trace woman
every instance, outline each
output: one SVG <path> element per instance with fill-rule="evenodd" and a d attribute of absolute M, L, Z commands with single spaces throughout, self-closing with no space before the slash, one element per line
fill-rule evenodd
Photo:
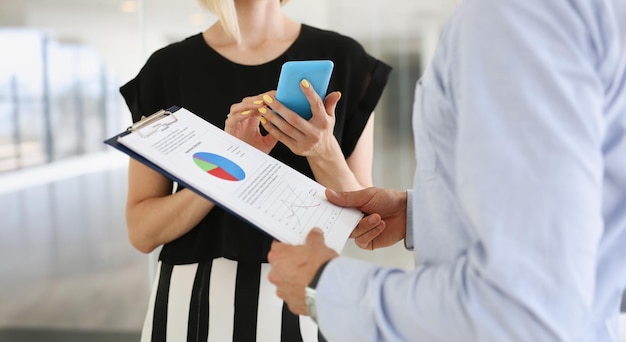
<path fill-rule="evenodd" d="M 136 77 L 120 88 L 135 121 L 161 109 L 175 105 L 183 107 L 257 147 L 328 187 L 338 190 L 346 190 L 370 186 L 373 149 L 373 110 L 384 88 L 390 68 L 367 54 L 356 41 L 333 32 L 320 30 L 292 20 L 283 13 L 280 0 L 201 0 L 203 4 L 220 19 L 205 31 L 155 51 Z M 272 239 L 189 190 L 179 188 L 172 194 L 173 184 L 168 179 L 132 159 L 129 166 L 129 191 L 126 211 L 129 239 L 138 250 L 148 253 L 160 246 L 159 267 L 141 340 L 213 341 L 318 341 L 317 327 L 310 319 L 293 315 L 276 295 L 274 288 L 267 279 L 269 268 L 266 258 Z M 330 59 L 335 65 L 329 90 L 333 90 L 324 103 L 314 102 L 314 119 L 307 121 L 294 119 L 293 113 L 281 107 L 281 117 L 267 109 L 279 105 L 268 90 L 275 89 L 282 64 L 287 60 Z"/>

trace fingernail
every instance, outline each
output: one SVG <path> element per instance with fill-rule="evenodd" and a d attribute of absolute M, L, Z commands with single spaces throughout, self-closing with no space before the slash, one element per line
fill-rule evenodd
<path fill-rule="evenodd" d="M 373 225 L 373 224 L 377 223 L 378 220 L 374 217 L 372 216 L 368 218 L 368 223 Z"/>
<path fill-rule="evenodd" d="M 343 94 L 339 91 L 337 91 L 338 95 L 338 100 L 341 99 L 342 95 Z"/>
<path fill-rule="evenodd" d="M 253 101 L 253 104 L 259 105 L 257 104 L 261 104 L 264 102 L 261 100 L 255 100 L 257 101 Z"/>
<path fill-rule="evenodd" d="M 262 107 L 258 108 L 258 111 L 263 114 L 264 114 L 268 111 L 267 110 L 265 107 Z"/>
<path fill-rule="evenodd" d="M 245 115 L 249 115 L 250 114 L 250 110 L 245 110 L 247 111 L 244 111 L 240 114 Z"/>
<path fill-rule="evenodd" d="M 259 118 L 261 123 L 265 125 L 267 122 L 267 120 L 263 117 L 262 116 Z"/>
<path fill-rule="evenodd" d="M 310 86 L 309 82 L 305 79 L 304 78 L 301 82 L 301 85 L 305 88 L 309 88 Z"/>
<path fill-rule="evenodd" d="M 269 95 L 265 95 L 264 94 L 263 99 L 267 104 L 271 104 L 273 101 L 273 100 Z"/>

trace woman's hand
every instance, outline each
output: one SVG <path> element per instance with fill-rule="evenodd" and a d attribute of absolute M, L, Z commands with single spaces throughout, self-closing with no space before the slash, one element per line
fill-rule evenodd
<path fill-rule="evenodd" d="M 240 102 L 232 105 L 225 121 L 225 131 L 230 134 L 268 154 L 274 147 L 278 140 L 270 134 L 264 135 L 261 134 L 259 123 L 265 120 L 261 115 L 260 109 L 266 110 L 263 99 L 264 96 L 274 96 L 275 90 L 269 93 L 245 98 Z"/>
<path fill-rule="evenodd" d="M 333 131 L 335 123 L 335 107 L 341 96 L 341 92 L 331 92 L 324 101 L 319 97 L 308 81 L 304 80 L 299 85 L 309 101 L 313 114 L 311 120 L 305 120 L 275 99 L 275 91 L 266 93 L 262 96 L 265 106 L 257 109 L 265 120 L 261 122 L 264 128 L 274 137 L 283 143 L 294 153 L 301 156 L 317 158 L 326 158 L 341 152 Z"/>
<path fill-rule="evenodd" d="M 316 181 L 329 188 L 341 191 L 361 189 L 369 184 L 368 177 L 360 181 L 347 163 L 340 146 L 334 134 L 336 106 L 342 94 L 338 91 L 328 94 L 323 102 L 307 80 L 302 80 L 300 84 L 301 89 L 311 105 L 312 117 L 308 120 L 304 119 L 281 103 L 275 97 L 275 92 L 268 92 L 262 96 L 264 105 L 256 109 L 261 115 L 260 122 L 270 135 L 288 147 L 294 154 L 306 157 Z M 369 158 L 365 157 L 366 163 Z M 366 154 L 372 152 L 367 150 Z M 363 174 L 371 171 L 364 171 Z M 371 170 L 371 166 L 366 166 Z"/>

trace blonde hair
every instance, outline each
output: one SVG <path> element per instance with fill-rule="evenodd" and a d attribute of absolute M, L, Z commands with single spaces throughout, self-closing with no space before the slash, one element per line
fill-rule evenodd
<path fill-rule="evenodd" d="M 212 13 L 216 15 L 224 31 L 237 41 L 238 43 L 241 42 L 241 37 L 234 0 L 198 0 L 200 4 Z M 283 5 L 290 0 L 280 0 L 280 4 Z"/>

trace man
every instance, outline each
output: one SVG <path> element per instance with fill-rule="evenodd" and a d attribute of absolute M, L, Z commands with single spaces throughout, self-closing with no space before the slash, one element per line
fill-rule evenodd
<path fill-rule="evenodd" d="M 428 70 L 417 84 L 413 117 L 417 166 L 413 191 L 404 192 L 374 188 L 348 193 L 326 192 L 330 201 L 339 205 L 359 208 L 367 214 L 352 235 L 360 246 L 371 249 L 387 246 L 403 239 L 408 246 L 414 245 L 416 268 L 410 272 L 380 267 L 336 255 L 324 245 L 320 230 L 313 230 L 302 247 L 275 243 L 268 257 L 273 269 L 268 277 L 293 312 L 317 318 L 322 333 L 331 341 L 617 341 L 617 323 L 621 296 L 626 284 L 626 0 L 581 0 L 559 1 L 531 0 L 464 0 L 453 15 Z"/>

